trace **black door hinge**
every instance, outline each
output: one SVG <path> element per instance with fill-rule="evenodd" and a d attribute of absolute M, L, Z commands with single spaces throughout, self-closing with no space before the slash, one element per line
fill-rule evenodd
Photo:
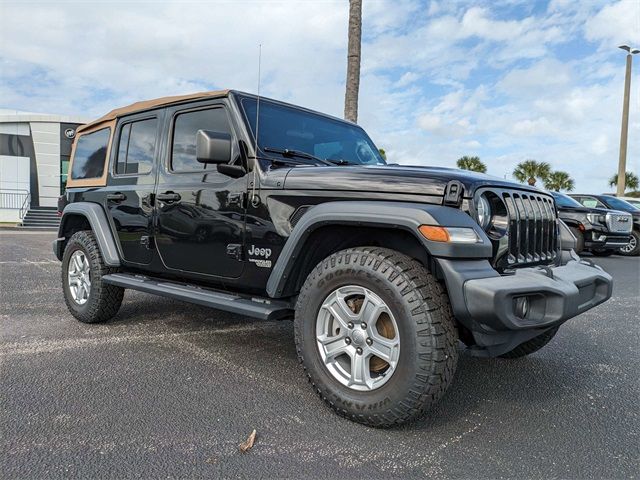
<path fill-rule="evenodd" d="M 443 201 L 443 205 L 447 206 L 460 207 L 462 203 L 464 188 L 461 182 L 456 180 L 452 180 L 448 182 L 445 191 Z"/>
<path fill-rule="evenodd" d="M 243 258 L 243 254 L 242 245 L 238 244 L 229 244 L 228 243 L 226 252 L 228 256 L 240 262 Z"/>
<path fill-rule="evenodd" d="M 236 205 L 241 208 L 243 208 L 245 203 L 244 198 L 245 200 L 245 193 L 241 192 L 233 192 L 228 194 L 228 205 Z"/>

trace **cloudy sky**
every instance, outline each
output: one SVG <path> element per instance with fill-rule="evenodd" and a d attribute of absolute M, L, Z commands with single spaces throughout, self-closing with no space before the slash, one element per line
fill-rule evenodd
<path fill-rule="evenodd" d="M 377 144 L 387 150 L 389 162 L 453 166 L 460 155 L 479 155 L 488 166 L 488 173 L 508 178 L 517 162 L 530 158 L 550 162 L 555 169 L 568 171 L 576 180 L 577 190 L 599 192 L 608 190 L 606 181 L 617 169 L 624 74 L 624 53 L 615 47 L 624 42 L 640 47 L 640 0 L 601 1 L 581 0 L 522 1 L 516 0 L 471 1 L 363 0 L 363 56 L 359 120 Z M 346 63 L 348 1 L 141 1 L 77 2 L 65 0 L 46 2 L 0 0 L 0 108 L 96 117 L 117 106 L 152 97 L 220 88 L 256 91 L 258 44 L 263 44 L 262 93 L 342 117 Z M 640 54 L 632 80 L 631 122 L 628 159 L 631 169 L 639 173 L 640 141 Z"/>

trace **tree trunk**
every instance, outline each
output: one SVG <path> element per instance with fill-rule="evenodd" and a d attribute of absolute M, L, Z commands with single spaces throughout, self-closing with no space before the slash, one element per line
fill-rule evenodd
<path fill-rule="evenodd" d="M 362 0 L 350 0 L 349 18 L 347 72 L 345 100 L 345 110 L 344 115 L 346 119 L 357 123 L 358 111 L 358 101 L 360 77 L 361 51 L 361 33 L 362 11 Z"/>
<path fill-rule="evenodd" d="M 535 186 L 536 182 L 536 179 L 534 177 L 530 177 L 528 180 L 528 184 L 531 186 Z"/>

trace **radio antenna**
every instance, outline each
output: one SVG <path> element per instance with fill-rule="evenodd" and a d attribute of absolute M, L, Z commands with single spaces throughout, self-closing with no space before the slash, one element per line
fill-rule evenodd
<path fill-rule="evenodd" d="M 257 184 L 258 178 L 257 179 L 258 161 L 258 152 L 259 144 L 258 140 L 259 132 L 259 123 L 260 101 L 261 72 L 261 53 L 262 45 L 259 43 L 258 72 L 257 94 L 256 105 L 256 111 L 255 134 L 254 164 L 253 167 L 253 182 L 251 204 L 255 207 L 259 204 L 260 200 L 256 193 Z"/>

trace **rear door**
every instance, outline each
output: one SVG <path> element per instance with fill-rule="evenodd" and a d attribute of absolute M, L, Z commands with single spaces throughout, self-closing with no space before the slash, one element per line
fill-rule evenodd
<path fill-rule="evenodd" d="M 201 104 L 167 108 L 168 138 L 167 156 L 159 173 L 155 199 L 157 223 L 155 239 L 159 254 L 167 269 L 225 278 L 238 278 L 243 271 L 244 263 L 241 258 L 243 249 L 245 212 L 243 202 L 247 186 L 247 177 L 232 178 L 218 172 L 216 165 L 199 163 L 196 159 L 196 134 L 198 129 L 231 134 L 233 139 L 232 160 L 238 156 L 237 139 L 228 109 L 223 100 Z"/>
<path fill-rule="evenodd" d="M 118 122 L 112 146 L 112 159 L 106 196 L 106 210 L 117 233 L 123 259 L 129 263 L 146 265 L 150 263 L 153 257 L 150 239 L 153 217 L 153 195 L 157 167 L 158 135 L 161 120 L 158 113 L 148 113 L 127 117 Z"/>

